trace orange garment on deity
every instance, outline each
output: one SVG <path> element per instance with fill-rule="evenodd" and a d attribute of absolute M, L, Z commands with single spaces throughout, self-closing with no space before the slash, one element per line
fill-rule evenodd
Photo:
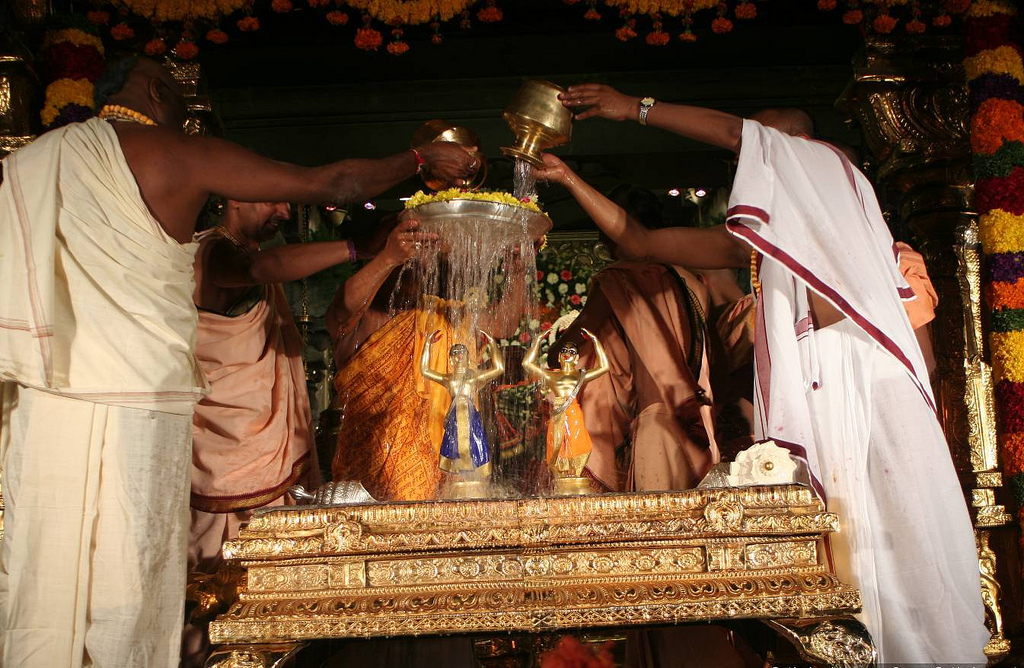
<path fill-rule="evenodd" d="M 335 376 L 335 407 L 343 412 L 332 468 L 333 479 L 360 481 L 371 495 L 378 500 L 422 500 L 435 498 L 443 473 L 438 466 L 438 445 L 443 438 L 445 414 L 451 402 L 445 388 L 422 377 L 418 371 L 418 363 L 427 334 L 439 328 L 443 336 L 431 349 L 431 368 L 443 368 L 452 342 L 453 328 L 440 312 L 447 303 L 439 300 L 435 308 L 409 310 L 399 313 L 371 335 Z"/>
<path fill-rule="evenodd" d="M 546 459 L 558 475 L 579 476 L 593 449 L 592 441 L 584 422 L 584 415 L 577 399 L 573 397 L 563 411 L 556 415 L 556 413 L 568 398 L 557 398 L 553 399 L 552 415 L 548 428 L 546 442 Z"/>

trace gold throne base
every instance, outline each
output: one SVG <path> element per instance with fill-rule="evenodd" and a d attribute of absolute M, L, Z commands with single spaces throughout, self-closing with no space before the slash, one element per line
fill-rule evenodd
<path fill-rule="evenodd" d="M 211 641 L 228 645 L 213 656 L 207 666 L 239 666 L 242 657 L 318 639 L 559 630 L 737 619 L 764 619 L 793 641 L 808 660 L 871 666 L 875 652 L 865 629 L 850 616 L 861 608 L 859 592 L 831 574 L 820 551 L 824 536 L 838 529 L 838 521 L 806 487 L 788 486 L 714 489 L 652 494 L 617 494 L 511 500 L 441 501 L 341 507 L 293 507 L 258 513 L 224 549 L 226 559 L 246 571 L 237 603 L 210 625 Z"/>

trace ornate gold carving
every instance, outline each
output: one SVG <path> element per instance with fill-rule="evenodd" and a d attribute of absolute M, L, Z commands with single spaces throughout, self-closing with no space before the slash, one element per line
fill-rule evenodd
<path fill-rule="evenodd" d="M 981 472 L 976 474 L 976 486 L 980 488 L 999 488 L 1003 486 L 1003 480 L 1002 473 L 998 471 L 989 471 L 985 472 Z"/>
<path fill-rule="evenodd" d="M 189 573 L 187 578 L 185 600 L 194 605 L 189 615 L 190 624 L 203 625 L 212 620 L 215 616 L 224 612 L 237 600 L 241 581 L 244 571 L 236 566 L 224 566 L 214 575 L 196 572 Z"/>
<path fill-rule="evenodd" d="M 0 159 L 35 140 L 36 135 L 28 135 L 24 136 L 0 136 Z"/>
<path fill-rule="evenodd" d="M 213 652 L 205 664 L 206 668 L 284 668 L 306 643 L 280 643 L 282 644 L 235 646 L 222 648 Z"/>
<path fill-rule="evenodd" d="M 362 506 L 276 509 L 257 514 L 224 552 L 248 570 L 248 580 L 235 605 L 210 626 L 212 641 L 260 643 L 326 638 L 546 630 L 744 618 L 820 619 L 859 611 L 860 592 L 840 582 L 818 559 L 818 544 L 838 522 L 805 487 L 789 486 L 541 499 L 373 504 Z"/>
<path fill-rule="evenodd" d="M 989 531 L 978 530 L 976 534 L 976 541 L 979 558 L 981 581 L 982 598 L 986 609 L 986 622 L 992 635 L 985 647 L 985 655 L 991 658 L 1001 658 L 1009 652 L 1010 646 L 1004 635 L 1003 626 L 1003 620 L 999 602 L 1000 586 L 996 578 L 996 556 L 989 544 Z"/>
<path fill-rule="evenodd" d="M 836 668 L 873 667 L 877 659 L 877 654 L 866 628 L 859 622 L 851 618 L 839 618 L 825 621 L 769 620 L 767 624 L 793 643 L 804 658 L 813 662 L 818 662 Z"/>

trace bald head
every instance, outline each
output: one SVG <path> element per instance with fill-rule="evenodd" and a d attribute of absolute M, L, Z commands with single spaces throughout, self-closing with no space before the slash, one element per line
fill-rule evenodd
<path fill-rule="evenodd" d="M 129 57 L 111 63 L 95 85 L 97 107 L 107 104 L 121 105 L 142 113 L 155 120 L 159 126 L 182 130 L 185 117 L 185 100 L 180 86 L 168 69 L 152 59 L 139 57 Z"/>
<path fill-rule="evenodd" d="M 794 136 L 814 137 L 814 121 L 808 113 L 798 108 L 772 108 L 760 111 L 752 116 L 752 119 L 767 127 L 771 127 L 781 132 Z"/>

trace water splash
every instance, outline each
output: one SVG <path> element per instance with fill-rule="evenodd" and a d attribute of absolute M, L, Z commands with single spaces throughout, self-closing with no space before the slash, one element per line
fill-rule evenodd
<path fill-rule="evenodd" d="M 536 186 L 536 178 L 534 172 L 534 167 L 528 162 L 517 158 L 514 163 L 513 184 L 513 193 L 517 198 L 522 199 L 528 197 L 536 197 L 537 193 Z"/>

